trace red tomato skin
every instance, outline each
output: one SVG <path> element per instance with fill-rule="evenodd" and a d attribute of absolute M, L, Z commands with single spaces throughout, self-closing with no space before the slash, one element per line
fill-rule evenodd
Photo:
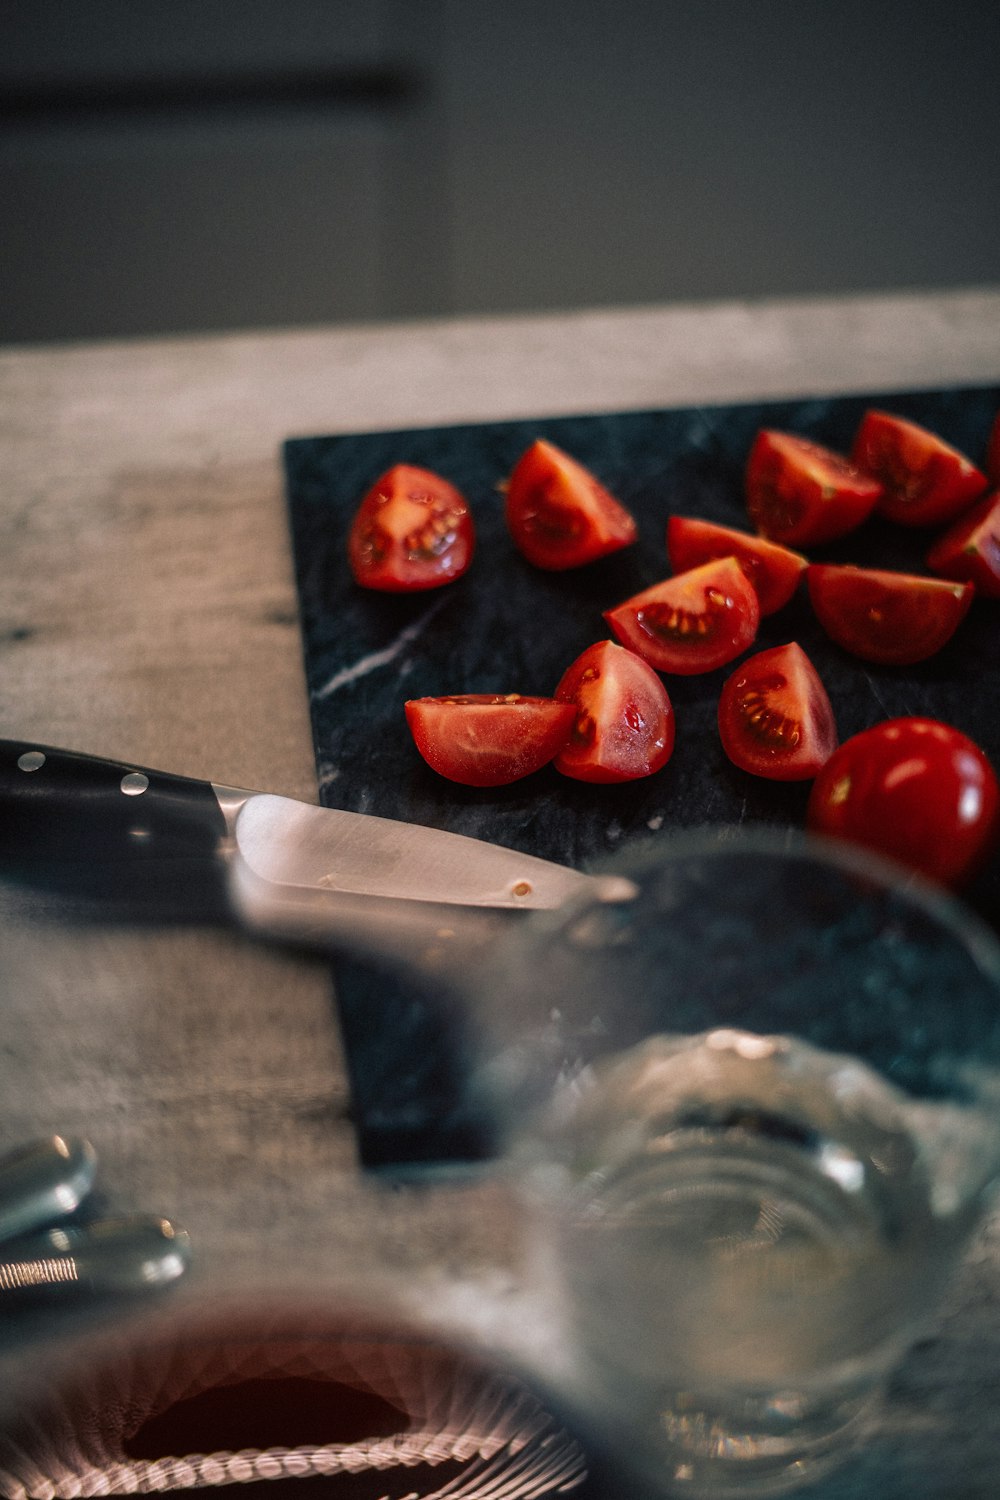
<path fill-rule="evenodd" d="M 832 705 L 816 669 L 802 648 L 795 642 L 758 652 L 741 663 L 723 685 L 718 708 L 718 724 L 721 742 L 729 759 L 741 770 L 775 781 L 800 781 L 815 777 L 837 747 L 837 731 Z"/>
<path fill-rule="evenodd" d="M 811 564 L 807 571 L 807 584 L 813 609 L 827 634 L 844 649 L 863 660 L 883 665 L 908 665 L 931 658 L 952 637 L 970 607 L 975 589 L 970 584 L 847 565 Z"/>
<path fill-rule="evenodd" d="M 931 719 L 915 717 L 887 720 L 850 738 L 835 751 L 815 780 L 806 813 L 809 831 L 859 844 L 917 870 L 931 879 L 954 887 L 963 884 L 986 862 L 1000 838 L 1000 799 L 995 771 L 979 746 L 955 728 Z"/>
<path fill-rule="evenodd" d="M 561 571 L 581 566 L 633 543 L 637 534 L 635 519 L 585 467 L 548 441 L 538 439 L 525 451 L 512 471 L 506 487 L 505 518 L 514 543 L 525 558 L 535 566 L 546 571 Z"/>
<path fill-rule="evenodd" d="M 464 575 L 476 550 L 473 518 L 465 498 L 452 484 L 430 471 L 401 463 L 386 471 L 366 493 L 354 517 L 348 537 L 348 563 L 358 585 L 382 592 L 413 592 L 442 586 Z"/>
<path fill-rule="evenodd" d="M 676 675 L 696 675 L 730 663 L 754 642 L 761 617 L 756 593 L 736 559 L 729 556 L 663 580 L 606 612 L 604 616 L 618 641 L 648 662 L 655 670 Z"/>
<path fill-rule="evenodd" d="M 554 760 L 555 769 L 570 778 L 591 783 L 609 784 L 639 779 L 655 773 L 668 763 L 676 740 L 674 714 L 667 690 L 653 669 L 638 655 L 607 639 L 591 645 L 567 669 L 554 692 L 557 700 L 573 704 L 575 716 L 570 736 Z"/>
<path fill-rule="evenodd" d="M 987 477 L 963 454 L 921 425 L 878 409 L 869 409 L 861 420 L 852 448 L 852 461 L 882 482 L 885 490 L 876 508 L 890 520 L 905 525 L 918 527 L 947 524 L 970 506 L 987 488 Z"/>
<path fill-rule="evenodd" d="M 500 695 L 478 694 L 408 700 L 403 708 L 418 751 L 431 768 L 448 779 L 472 787 L 494 787 L 511 783 L 533 773 L 552 760 L 569 735 L 576 715 L 572 705 L 547 698 L 516 694 Z"/>
<path fill-rule="evenodd" d="M 748 514 L 761 536 L 789 547 L 810 547 L 842 537 L 857 528 L 869 517 L 882 495 L 882 485 L 839 453 L 802 436 L 764 428 L 757 435 L 749 453 L 745 475 L 745 491 Z"/>
<path fill-rule="evenodd" d="M 927 565 L 932 572 L 943 578 L 971 583 L 980 597 L 1000 598 L 1000 489 L 988 494 L 941 536 L 927 554 Z"/>
<path fill-rule="evenodd" d="M 668 557 L 675 572 L 686 571 L 705 562 L 729 555 L 735 557 L 757 593 L 761 617 L 771 615 L 790 601 L 807 566 L 807 559 L 800 554 L 765 538 L 697 518 L 674 515 L 668 519 L 666 542 Z"/>

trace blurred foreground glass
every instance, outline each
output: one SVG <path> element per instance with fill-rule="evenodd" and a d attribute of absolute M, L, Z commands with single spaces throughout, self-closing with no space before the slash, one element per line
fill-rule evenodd
<path fill-rule="evenodd" d="M 848 1454 L 889 1373 L 926 1325 L 1000 1169 L 1000 946 L 984 925 L 943 894 L 847 849 L 788 838 L 717 836 L 647 844 L 612 867 L 629 885 L 527 924 L 503 949 L 481 996 L 483 1083 L 505 1120 L 505 1146 L 530 1210 L 535 1292 L 556 1314 L 557 1334 L 545 1355 L 551 1381 L 650 1492 L 714 1497 L 777 1494 L 810 1480 Z"/>

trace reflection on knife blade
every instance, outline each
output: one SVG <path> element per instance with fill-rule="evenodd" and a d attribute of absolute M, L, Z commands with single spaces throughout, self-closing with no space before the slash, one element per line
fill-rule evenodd
<path fill-rule="evenodd" d="M 0 865 L 6 875 L 107 902 L 147 919 L 235 917 L 267 936 L 387 958 L 413 958 L 414 945 L 459 954 L 497 935 L 503 912 L 551 909 L 586 891 L 614 901 L 632 894 L 627 882 L 601 878 L 474 838 L 376 816 L 315 807 L 280 796 L 224 786 L 24 742 L 0 741 Z"/>

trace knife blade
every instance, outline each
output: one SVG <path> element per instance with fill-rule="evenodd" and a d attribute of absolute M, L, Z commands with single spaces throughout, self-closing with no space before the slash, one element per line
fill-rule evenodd
<path fill-rule="evenodd" d="M 509 913 L 553 909 L 585 890 L 618 900 L 615 882 L 468 836 L 392 819 L 315 806 L 278 795 L 238 788 L 47 746 L 0 739 L 0 869 L 10 878 L 103 903 L 104 909 L 161 920 L 235 920 L 268 937 L 387 958 L 464 952 L 497 934 L 499 921 Z"/>

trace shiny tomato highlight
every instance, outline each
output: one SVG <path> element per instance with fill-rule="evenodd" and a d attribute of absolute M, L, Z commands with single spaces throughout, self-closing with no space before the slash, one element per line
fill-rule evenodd
<path fill-rule="evenodd" d="M 889 519 L 904 525 L 928 526 L 948 523 L 969 507 L 987 488 L 987 478 L 966 456 L 921 425 L 876 408 L 866 411 L 852 446 L 852 459 L 859 467 L 880 481 L 885 488 L 877 509 Z"/>
<path fill-rule="evenodd" d="M 864 660 L 885 665 L 908 665 L 927 659 L 941 649 L 953 635 L 970 607 L 974 591 L 971 584 L 888 571 L 830 564 L 811 564 L 807 572 L 807 582 L 813 609 L 827 634 L 846 650 Z"/>
<path fill-rule="evenodd" d="M 385 592 L 410 592 L 438 587 L 459 578 L 468 569 L 474 552 L 475 536 L 471 513 L 463 495 L 450 483 L 430 470 L 399 464 L 385 472 L 366 493 L 353 520 L 347 542 L 349 564 L 356 582 L 364 587 Z"/>
<path fill-rule="evenodd" d="M 837 746 L 837 731 L 832 705 L 814 665 L 796 642 L 758 652 L 740 664 L 723 686 L 718 707 L 718 725 L 722 745 L 729 759 L 742 770 L 771 780 L 794 781 L 815 777 Z"/>
<path fill-rule="evenodd" d="M 761 616 L 772 614 L 789 602 L 807 565 L 807 558 L 771 540 L 697 518 L 675 515 L 668 519 L 666 542 L 668 557 L 675 572 L 681 572 L 717 558 L 734 555 L 757 593 Z"/>
<path fill-rule="evenodd" d="M 633 543 L 638 532 L 633 517 L 587 469 L 549 441 L 536 440 L 522 456 L 511 473 L 506 489 L 505 518 L 515 545 L 527 560 L 543 570 L 558 571 L 581 566 Z"/>
<path fill-rule="evenodd" d="M 790 547 L 811 546 L 842 537 L 866 521 L 882 494 L 882 484 L 839 453 L 804 437 L 771 429 L 761 429 L 751 448 L 745 471 L 745 492 L 748 514 L 761 536 Z"/>
<path fill-rule="evenodd" d="M 990 598 L 1000 598 L 1000 489 L 986 496 L 941 536 L 927 554 L 927 564 L 931 571 L 940 577 L 972 584 L 979 595 Z"/>
<path fill-rule="evenodd" d="M 436 772 L 453 781 L 473 787 L 490 787 L 504 785 L 529 775 L 551 761 L 570 735 L 576 712 L 573 704 L 542 697 L 480 694 L 408 700 L 403 708 L 419 754 Z"/>
<path fill-rule="evenodd" d="M 571 778 L 590 783 L 616 783 L 645 777 L 663 768 L 674 749 L 675 727 L 672 703 L 660 678 L 642 657 L 607 639 L 590 646 L 566 670 L 556 689 L 555 698 L 573 705 L 575 717 L 569 737 L 553 761 L 557 771 Z"/>
<path fill-rule="evenodd" d="M 1000 796 L 995 771 L 980 747 L 957 729 L 933 719 L 913 717 L 887 720 L 850 738 L 833 753 L 813 784 L 806 821 L 811 831 L 862 845 L 950 886 L 965 883 L 983 864 L 997 845 L 1000 828 Z"/>
<path fill-rule="evenodd" d="M 734 556 L 706 563 L 653 585 L 605 613 L 605 617 L 618 641 L 639 655 L 658 671 L 680 675 L 693 675 L 724 666 L 749 647 L 755 638 L 761 617 L 757 594 Z"/>

